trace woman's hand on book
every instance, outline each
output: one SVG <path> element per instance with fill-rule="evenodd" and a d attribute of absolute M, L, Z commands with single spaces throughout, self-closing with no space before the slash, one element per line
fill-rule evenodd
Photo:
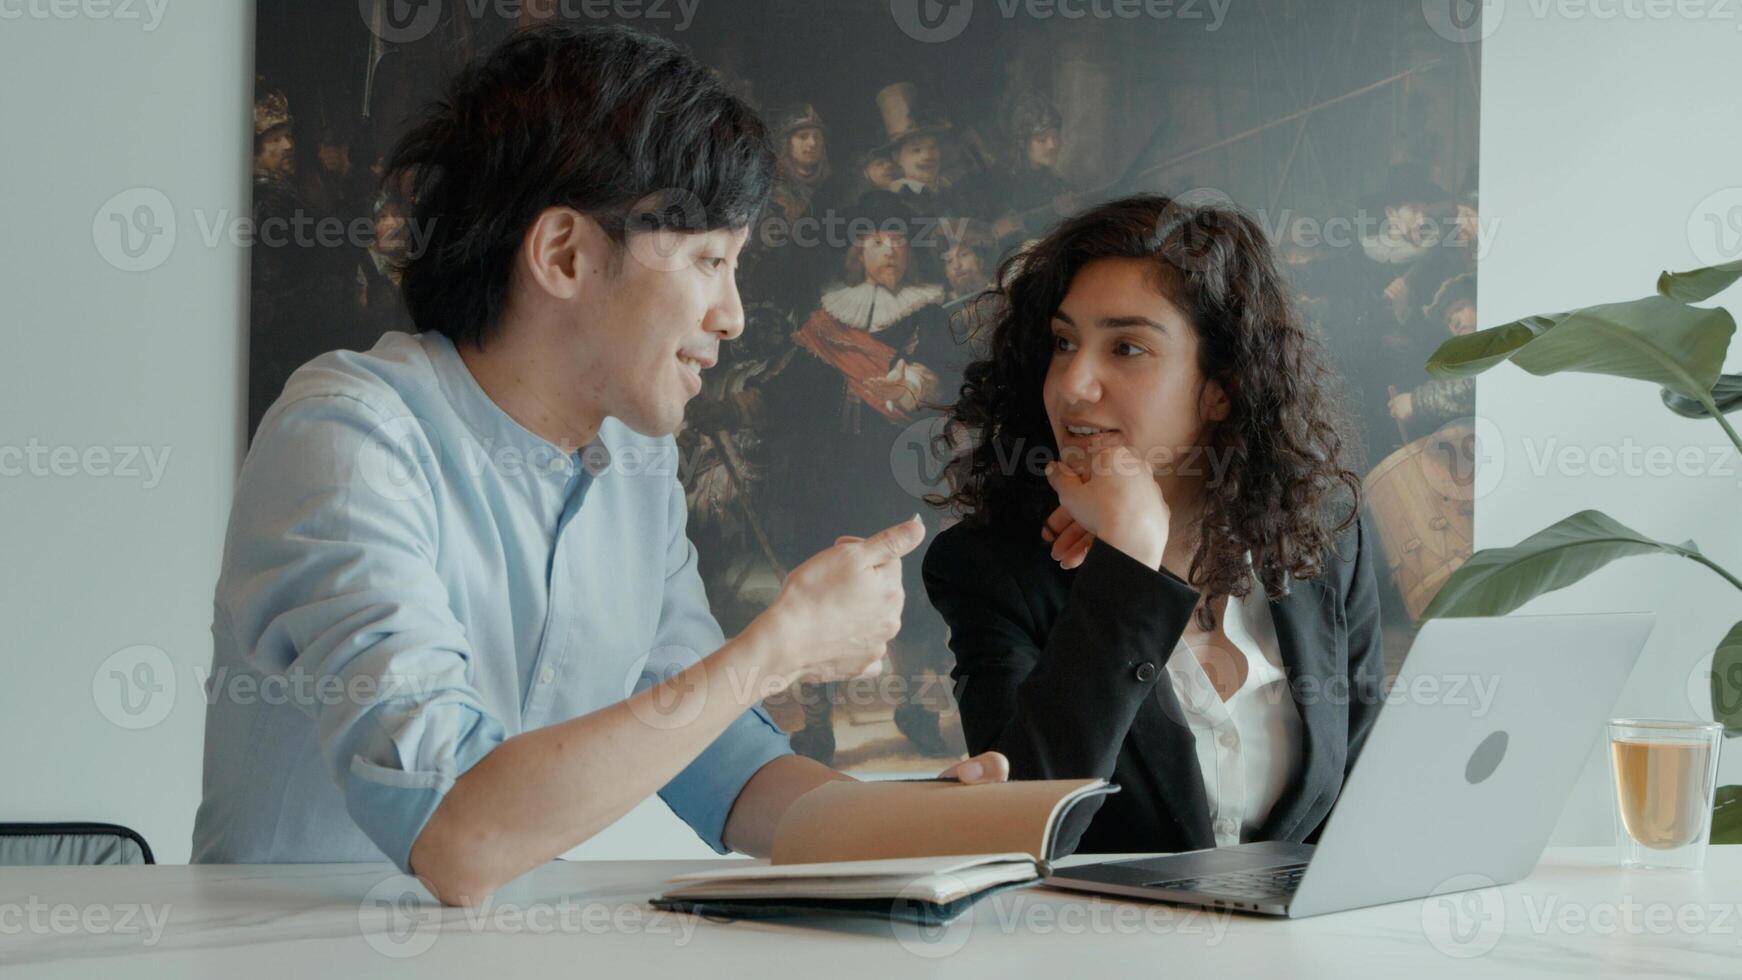
<path fill-rule="evenodd" d="M 1046 476 L 1062 504 L 1043 527 L 1042 536 L 1053 543 L 1052 556 L 1069 569 L 1081 564 L 1095 538 L 1103 541 L 1151 568 L 1160 568 L 1168 537 L 1170 512 L 1152 471 L 1126 446 L 1100 448 L 1087 463 L 1070 466 L 1055 461 L 1047 465 Z"/>
<path fill-rule="evenodd" d="M 953 779 L 965 784 L 1006 782 L 1009 777 L 1009 762 L 1003 754 L 995 751 L 988 751 L 954 764 L 940 773 L 938 779 Z"/>

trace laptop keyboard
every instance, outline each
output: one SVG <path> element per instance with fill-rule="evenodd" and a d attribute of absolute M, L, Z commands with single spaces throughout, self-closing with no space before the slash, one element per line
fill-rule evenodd
<path fill-rule="evenodd" d="M 1229 872 L 1148 882 L 1148 887 L 1163 888 L 1222 894 L 1245 898 L 1290 897 L 1298 886 L 1307 868 L 1305 863 L 1249 871 Z"/>

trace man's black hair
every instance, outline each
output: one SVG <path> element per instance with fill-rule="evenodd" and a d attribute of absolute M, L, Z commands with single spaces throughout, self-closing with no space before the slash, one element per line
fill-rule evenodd
<path fill-rule="evenodd" d="M 593 217 L 620 248 L 631 233 L 671 229 L 694 232 L 747 227 L 769 195 L 777 163 L 765 128 L 752 109 L 730 93 L 709 70 L 666 40 L 626 28 L 545 25 L 518 33 L 461 71 L 396 146 L 387 161 L 384 183 L 407 191 L 413 203 L 410 219 L 428 236 L 426 245 L 405 262 L 400 288 L 417 329 L 440 331 L 459 344 L 482 344 L 497 325 L 507 300 L 513 259 L 531 222 L 547 207 L 566 206 Z"/>

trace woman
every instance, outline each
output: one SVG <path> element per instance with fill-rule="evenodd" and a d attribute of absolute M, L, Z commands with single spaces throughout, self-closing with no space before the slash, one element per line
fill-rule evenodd
<path fill-rule="evenodd" d="M 926 590 L 952 630 L 957 696 L 970 752 L 1004 752 L 1016 779 L 1106 777 L 1118 784 L 1080 840 L 1084 852 L 1178 851 L 1260 840 L 1314 841 L 1384 696 L 1373 544 L 1357 520 L 1361 482 L 1344 463 L 1343 411 L 1317 339 L 1302 325 L 1260 227 L 1232 209 L 1189 207 L 1159 196 L 1136 196 L 1100 206 L 1068 220 L 1000 271 L 987 357 L 969 366 L 952 419 L 974 447 L 956 461 L 951 505 L 966 517 L 935 540 L 923 565 Z"/>

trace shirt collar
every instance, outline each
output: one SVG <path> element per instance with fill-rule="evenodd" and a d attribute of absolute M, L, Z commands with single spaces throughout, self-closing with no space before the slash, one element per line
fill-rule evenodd
<path fill-rule="evenodd" d="M 1222 627 L 1230 642 L 1247 660 L 1247 677 L 1238 694 L 1286 679 L 1287 674 L 1273 662 L 1256 633 L 1260 626 L 1254 618 L 1269 615 L 1268 598 L 1260 586 L 1243 597 L 1229 597 L 1224 607 Z M 1220 697 L 1194 653 L 1182 638 L 1170 654 L 1165 666 L 1187 709 L 1199 714 L 1212 710 L 1212 702 L 1221 702 Z M 1250 566 L 1251 555 L 1248 550 L 1246 557 Z"/>
<path fill-rule="evenodd" d="M 608 466 L 611 454 L 602 425 L 592 441 L 577 450 L 568 450 L 527 429 L 502 409 L 481 387 L 459 354 L 451 339 L 438 331 L 424 331 L 418 335 L 432 363 L 446 399 L 492 460 L 504 450 L 517 457 L 521 471 L 558 482 L 565 482 L 582 470 L 595 477 Z"/>

